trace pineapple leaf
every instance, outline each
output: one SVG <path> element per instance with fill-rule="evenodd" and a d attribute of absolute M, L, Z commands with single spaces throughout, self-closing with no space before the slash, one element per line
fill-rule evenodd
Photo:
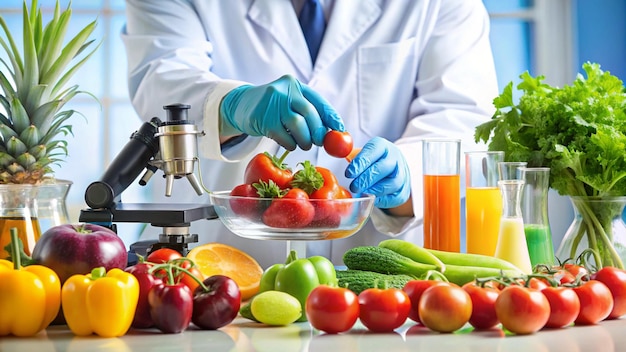
<path fill-rule="evenodd" d="M 9 43 L 11 49 L 8 48 L 5 41 L 0 37 L 0 42 L 4 48 L 6 52 L 10 58 L 14 66 L 15 75 L 16 77 L 19 72 L 20 76 L 24 69 L 21 58 L 19 49 L 18 48 L 10 33 L 11 33 L 4 19 L 0 15 L 0 24 L 6 36 Z"/>
<path fill-rule="evenodd" d="M 50 23 L 46 26 L 44 37 L 44 44 L 39 53 L 40 65 L 40 74 L 42 75 L 49 70 L 54 62 L 54 59 L 58 57 L 63 46 L 63 40 L 52 40 L 52 38 L 65 38 L 70 18 L 71 18 L 71 12 L 65 10 L 63 13 L 59 13 L 59 4 L 57 1 L 55 8 L 54 16 Z"/>
<path fill-rule="evenodd" d="M 21 102 L 17 97 L 13 97 L 11 102 L 11 106 L 10 113 L 13 124 L 13 129 L 19 134 L 30 125 L 30 121 L 28 115 Z"/>
<path fill-rule="evenodd" d="M 0 136 L 2 137 L 3 145 L 6 145 L 6 141 L 10 140 L 10 138 L 18 136 L 17 135 L 17 134 L 10 126 L 10 124 L 0 124 Z"/>
<path fill-rule="evenodd" d="M 11 155 L 18 155 L 28 150 L 25 144 L 17 137 L 11 137 L 7 142 L 6 144 L 7 150 Z"/>
<path fill-rule="evenodd" d="M 10 110 L 10 104 L 8 100 L 7 100 L 5 96 L 0 95 L 0 103 L 4 109 L 5 111 L 9 112 Z"/>
<path fill-rule="evenodd" d="M 5 125 L 8 123 L 10 124 L 10 119 L 9 121 L 8 117 L 1 113 L 0 114 L 0 126 Z"/>
<path fill-rule="evenodd" d="M 4 96 L 0 95 L 0 96 L 5 97 L 12 97 L 16 95 L 16 93 L 11 84 L 2 72 L 0 72 L 0 86 L 2 86 L 2 88 L 5 94 Z M 7 107 L 7 112 L 8 110 L 8 105 L 4 107 Z"/>
<path fill-rule="evenodd" d="M 39 68 L 34 40 L 33 28 L 29 16 L 29 12 L 26 4 L 24 1 L 23 8 L 24 13 L 23 16 L 23 39 L 24 61 L 24 67 L 29 69 L 24 70 L 23 75 L 23 84 L 17 86 L 17 93 L 19 97 L 23 102 L 27 102 L 27 97 L 31 87 L 36 86 L 39 82 Z M 26 107 L 31 104 L 25 103 Z"/>
<path fill-rule="evenodd" d="M 30 117 L 29 120 L 32 120 L 32 116 L 34 111 L 40 106 L 42 101 L 48 100 L 44 95 L 48 86 L 39 84 L 39 85 L 32 86 L 27 96 L 24 107 Z"/>
<path fill-rule="evenodd" d="M 95 52 L 99 48 L 100 44 L 93 49 L 93 50 L 70 68 L 66 72 L 57 82 L 50 93 L 50 96 L 55 97 L 55 99 L 59 99 L 57 92 L 64 87 L 69 80 L 76 72 Z M 84 49 L 80 49 L 81 51 Z"/>
<path fill-rule="evenodd" d="M 31 120 L 34 125 L 38 126 L 40 133 L 43 135 L 47 134 L 52 121 L 58 110 L 64 105 L 65 101 L 63 100 L 54 100 L 46 103 L 40 106 L 31 116 Z"/>
<path fill-rule="evenodd" d="M 41 84 L 53 84 L 63 72 L 66 67 L 74 58 L 81 49 L 82 45 L 88 38 L 96 27 L 96 22 L 95 20 L 90 23 L 71 39 L 69 43 L 63 48 L 61 53 L 55 61 L 51 68 L 45 72 L 41 78 Z"/>
<path fill-rule="evenodd" d="M 40 137 L 40 133 L 38 129 L 35 125 L 31 125 L 21 133 L 19 137 L 26 146 L 29 149 L 39 144 Z"/>
<path fill-rule="evenodd" d="M 42 45 L 43 37 L 43 31 L 42 33 L 43 25 L 42 14 L 41 10 L 40 10 L 35 13 L 37 14 L 34 23 L 32 24 L 33 32 L 33 40 L 35 47 L 35 52 L 38 52 Z"/>

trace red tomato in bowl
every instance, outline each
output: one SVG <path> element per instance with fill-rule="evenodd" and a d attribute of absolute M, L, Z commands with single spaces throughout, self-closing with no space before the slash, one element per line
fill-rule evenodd
<path fill-rule="evenodd" d="M 313 289 L 307 298 L 305 306 L 305 312 L 308 320 L 313 327 L 330 334 L 334 334 L 344 332 L 350 330 L 355 323 L 359 316 L 359 303 L 357 295 L 353 292 L 346 288 L 321 285 Z"/>
<path fill-rule="evenodd" d="M 281 198 L 276 198 L 272 200 L 270 205 L 264 212 L 262 216 L 263 223 L 270 227 L 283 228 L 301 228 L 310 224 L 314 217 L 315 210 L 314 206 L 310 203 L 308 194 L 303 190 L 298 188 L 292 188 Z"/>
<path fill-rule="evenodd" d="M 351 136 L 348 132 L 342 132 L 335 130 L 331 130 L 326 133 L 323 142 L 323 146 L 326 152 L 330 155 L 339 158 L 345 158 L 352 152 L 353 148 L 353 140 Z"/>
<path fill-rule="evenodd" d="M 259 182 L 260 180 L 269 183 L 270 180 L 277 184 L 280 189 L 285 189 L 290 187 L 290 183 L 293 177 L 292 170 L 285 165 L 279 163 L 278 159 L 266 152 L 255 155 L 246 166 L 244 173 L 244 183 L 251 184 Z"/>

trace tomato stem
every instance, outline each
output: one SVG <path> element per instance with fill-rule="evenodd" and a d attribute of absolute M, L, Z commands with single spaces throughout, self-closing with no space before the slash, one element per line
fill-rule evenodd
<path fill-rule="evenodd" d="M 280 166 L 281 165 L 282 165 L 284 161 L 289 154 L 290 152 L 289 150 L 285 150 L 283 154 L 282 154 L 278 160 Z"/>

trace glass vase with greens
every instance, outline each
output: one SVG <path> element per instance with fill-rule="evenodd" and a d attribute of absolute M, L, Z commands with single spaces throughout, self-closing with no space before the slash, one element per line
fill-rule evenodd
<path fill-rule="evenodd" d="M 544 76 L 533 77 L 527 72 L 522 74 L 517 88 L 521 95 L 516 103 L 514 99 L 513 81 L 509 83 L 500 95 L 494 99 L 495 112 L 492 119 L 478 126 L 475 131 L 475 140 L 487 143 L 490 150 L 504 150 L 507 161 L 527 161 L 529 167 L 550 167 L 550 187 L 562 195 L 571 197 L 580 221 L 574 233 L 566 235 L 569 247 L 566 251 L 558 251 L 573 257 L 587 248 L 591 248 L 596 267 L 611 266 L 623 268 L 625 257 L 623 244 L 616 240 L 615 220 L 620 221 L 625 202 L 598 202 L 599 199 L 623 198 L 626 194 L 626 92 L 622 80 L 601 69 L 599 64 L 586 62 L 583 66 L 584 74 L 579 74 L 571 84 L 559 88 L 543 83 Z"/>
<path fill-rule="evenodd" d="M 3 195 L 0 216 L 0 256 L 9 236 L 9 227 L 16 226 L 28 252 L 37 240 L 41 229 L 37 226 L 29 232 L 28 219 L 21 214 L 29 200 L 24 199 L 21 187 L 28 189 L 55 182 L 52 166 L 60 163 L 68 154 L 66 138 L 73 133 L 69 119 L 78 111 L 67 108 L 66 104 L 81 93 L 92 95 L 79 89 L 78 85 L 69 85 L 70 79 L 94 53 L 98 47 L 90 37 L 96 26 L 95 19 L 72 36 L 67 38 L 72 13 L 71 4 L 62 10 L 57 0 L 49 21 L 44 21 L 44 15 L 36 0 L 32 0 L 29 7 L 24 0 L 22 8 L 22 26 L 10 28 L 2 14 L 0 14 L 0 190 Z M 15 40 L 18 36 L 12 30 L 20 30 L 21 43 Z"/>

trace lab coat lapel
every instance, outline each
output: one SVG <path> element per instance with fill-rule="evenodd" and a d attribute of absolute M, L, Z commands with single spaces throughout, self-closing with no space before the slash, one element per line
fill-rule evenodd
<path fill-rule="evenodd" d="M 248 12 L 248 18 L 257 25 L 269 33 L 290 59 L 303 76 L 310 77 L 312 70 L 312 65 L 307 45 L 304 37 L 301 32 L 299 23 L 290 0 L 254 0 Z"/>
<path fill-rule="evenodd" d="M 336 0 L 331 17 L 326 29 L 325 36 L 323 41 L 316 61 L 315 72 L 322 70 L 331 64 L 339 57 L 350 47 L 355 44 L 364 33 L 375 23 L 382 13 L 381 6 L 378 0 Z"/>

